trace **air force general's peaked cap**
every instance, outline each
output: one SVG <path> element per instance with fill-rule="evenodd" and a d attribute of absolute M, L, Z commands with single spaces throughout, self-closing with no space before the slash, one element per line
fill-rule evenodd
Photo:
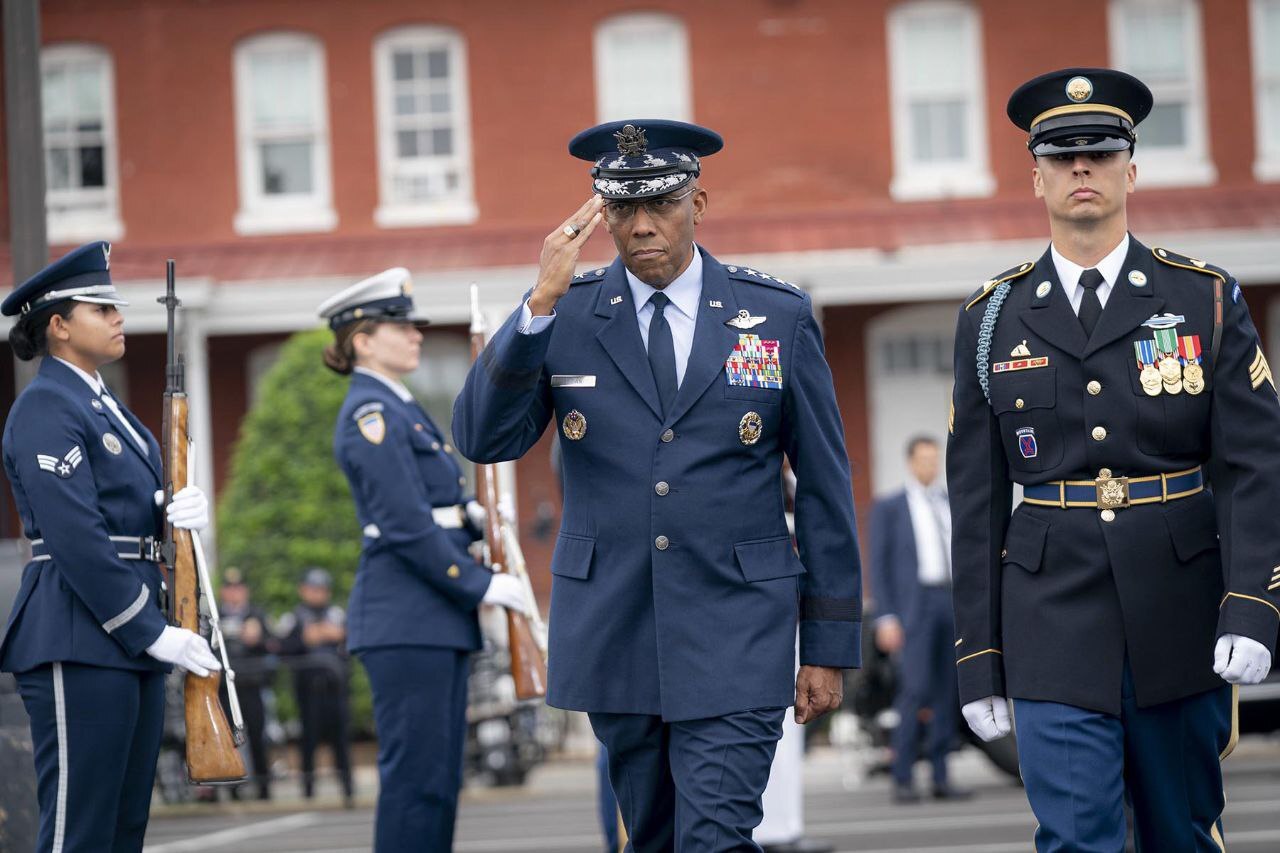
<path fill-rule="evenodd" d="M 723 146 L 723 138 L 713 131 L 690 123 L 671 120 L 638 119 L 604 123 L 580 132 L 569 142 L 569 151 L 574 157 L 593 162 L 591 172 L 594 190 L 606 199 L 622 200 L 647 198 L 674 192 L 694 179 L 701 171 L 700 157 L 716 154 Z"/>
<path fill-rule="evenodd" d="M 67 300 L 120 306 L 127 305 L 113 286 L 109 271 L 111 245 L 103 241 L 97 241 L 78 247 L 32 276 L 12 291 L 0 306 L 0 313 L 6 316 L 27 314 Z"/>
<path fill-rule="evenodd" d="M 1118 151 L 1130 149 L 1137 142 L 1136 126 L 1151 113 L 1154 98 L 1148 87 L 1134 76 L 1117 70 L 1101 68 L 1067 68 L 1042 75 L 1023 84 L 1010 96 L 1006 112 L 1013 123 L 1029 133 L 1028 146 L 1033 155 L 1039 156 L 1082 151 Z"/>
<path fill-rule="evenodd" d="M 350 323 L 364 319 L 425 325 L 428 321 L 415 315 L 410 273 L 406 268 L 396 267 L 387 270 L 358 282 L 326 300 L 318 309 L 319 315 L 335 330 Z"/>

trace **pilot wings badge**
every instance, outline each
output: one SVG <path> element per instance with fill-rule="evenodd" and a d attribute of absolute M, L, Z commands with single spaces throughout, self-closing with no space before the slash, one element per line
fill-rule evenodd
<path fill-rule="evenodd" d="M 750 329 L 765 322 L 768 318 L 765 316 L 753 316 L 745 309 L 740 309 L 736 316 L 725 322 L 725 325 L 739 329 Z"/>

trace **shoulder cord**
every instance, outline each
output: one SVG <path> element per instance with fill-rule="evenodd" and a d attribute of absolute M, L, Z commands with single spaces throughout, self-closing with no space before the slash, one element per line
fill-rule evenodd
<path fill-rule="evenodd" d="M 988 300 L 980 326 L 977 345 L 976 362 L 977 377 L 985 398 L 990 402 L 989 377 L 989 364 L 990 350 L 1000 310 L 1012 287 L 1007 281 L 999 284 Z"/>

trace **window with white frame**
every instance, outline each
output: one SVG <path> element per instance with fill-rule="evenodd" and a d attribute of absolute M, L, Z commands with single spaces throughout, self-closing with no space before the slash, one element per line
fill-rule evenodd
<path fill-rule="evenodd" d="M 473 194 L 465 41 L 452 29 L 430 26 L 408 26 L 381 35 L 374 45 L 374 74 L 377 104 L 380 198 L 374 221 L 383 226 L 423 225 L 472 222 L 478 217 Z"/>
<path fill-rule="evenodd" d="M 980 15 L 971 3 L 948 0 L 923 0 L 898 5 L 887 15 L 894 170 L 890 192 L 894 198 L 904 200 L 991 195 L 996 186 L 989 169 L 985 112 L 983 57 Z"/>
<path fill-rule="evenodd" d="M 1254 77 L 1256 153 L 1254 167 L 1255 177 L 1260 181 L 1280 181 L 1280 0 L 1251 0 L 1252 57 Z"/>
<path fill-rule="evenodd" d="M 107 50 L 91 45 L 65 44 L 46 47 L 41 50 L 41 93 L 45 163 L 47 232 L 50 243 L 68 243 L 99 239 L 117 240 L 124 235 L 120 219 L 115 126 L 113 64 Z"/>
<path fill-rule="evenodd" d="M 240 205 L 233 225 L 239 234 L 258 234 L 332 230 L 338 221 L 332 206 L 324 49 L 316 38 L 297 33 L 272 33 L 247 38 L 237 45 L 234 57 L 235 94 Z"/>
<path fill-rule="evenodd" d="M 1213 184 L 1217 174 L 1208 153 L 1205 108 L 1203 59 L 1199 2 L 1195 0 L 1110 0 L 1109 17 L 1112 65 L 1141 79 L 1153 91 L 1155 107 L 1137 129 L 1138 142 L 1133 156 L 1138 166 L 1139 185 L 1182 186 Z"/>
<path fill-rule="evenodd" d="M 660 13 L 627 13 L 608 18 L 596 27 L 594 39 L 594 55 L 597 113 L 599 122 L 640 118 L 656 118 L 692 121 L 693 114 L 686 27 L 677 17 Z"/>

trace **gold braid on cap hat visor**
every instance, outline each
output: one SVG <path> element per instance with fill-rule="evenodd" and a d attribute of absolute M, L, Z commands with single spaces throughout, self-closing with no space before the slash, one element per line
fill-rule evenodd
<path fill-rule="evenodd" d="M 1071 104 L 1055 107 L 1040 114 L 1033 119 L 1030 125 L 1033 133 L 1036 126 L 1049 119 L 1065 115 L 1091 113 L 1101 113 L 1117 116 L 1127 121 L 1132 127 L 1135 123 L 1131 116 L 1126 112 L 1116 107 L 1103 104 L 1091 103 Z"/>

